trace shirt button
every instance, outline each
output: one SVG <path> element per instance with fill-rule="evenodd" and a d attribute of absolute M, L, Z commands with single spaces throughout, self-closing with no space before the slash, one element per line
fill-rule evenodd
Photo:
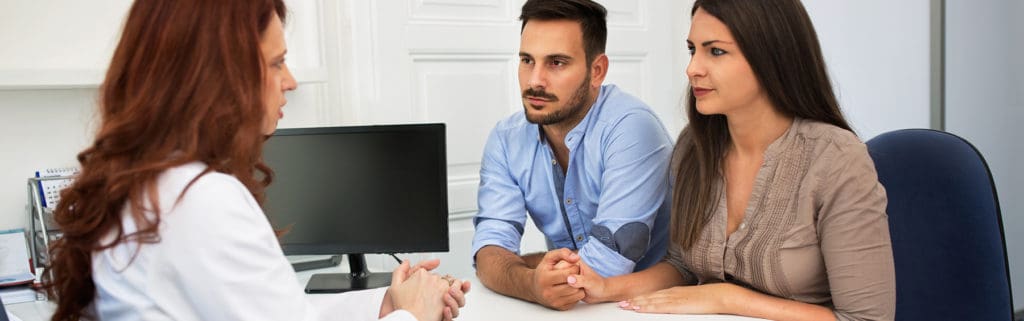
<path fill-rule="evenodd" d="M 566 198 L 566 203 L 568 204 L 572 204 L 572 200 L 573 199 L 569 198 L 567 200 Z"/>
<path fill-rule="evenodd" d="M 552 159 L 551 162 L 552 165 L 557 165 L 557 163 L 555 159 Z"/>
<path fill-rule="evenodd" d="M 577 241 L 581 241 L 583 240 L 583 236 L 581 235 L 579 235 L 576 237 Z"/>
<path fill-rule="evenodd" d="M 745 227 L 745 223 L 741 223 L 739 227 L 740 229 L 744 229 Z"/>

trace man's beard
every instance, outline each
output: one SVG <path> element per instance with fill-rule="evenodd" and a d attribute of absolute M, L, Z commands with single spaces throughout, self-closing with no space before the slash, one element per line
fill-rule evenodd
<path fill-rule="evenodd" d="M 576 121 L 583 118 L 582 112 L 585 106 L 586 100 L 590 92 L 589 82 L 590 78 L 589 70 L 586 77 L 563 108 L 545 115 L 531 115 L 529 112 L 530 106 L 524 102 L 524 107 L 527 120 L 532 123 L 542 125 L 549 125 L 556 124 L 568 121 Z M 551 102 L 557 102 L 558 98 L 552 94 L 546 92 L 542 90 L 536 90 L 529 88 L 523 92 L 523 98 L 529 96 L 533 96 L 547 99 Z"/>

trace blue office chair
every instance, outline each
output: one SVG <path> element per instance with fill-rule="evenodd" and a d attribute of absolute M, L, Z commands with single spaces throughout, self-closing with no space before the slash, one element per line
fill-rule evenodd
<path fill-rule="evenodd" d="M 896 320 L 1012 320 L 1012 297 L 1001 215 L 994 182 L 985 160 L 976 148 L 964 139 L 946 132 L 923 129 L 904 129 L 879 135 L 866 143 L 877 170 L 879 179 L 888 194 L 888 212 L 896 275 Z"/>

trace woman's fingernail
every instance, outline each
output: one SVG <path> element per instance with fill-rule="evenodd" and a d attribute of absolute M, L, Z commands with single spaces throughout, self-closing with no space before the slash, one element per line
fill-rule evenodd
<path fill-rule="evenodd" d="M 629 306 L 629 305 L 628 301 L 620 301 L 618 304 L 620 308 L 625 308 Z"/>
<path fill-rule="evenodd" d="M 567 280 L 568 283 L 570 284 L 574 284 L 578 281 L 577 280 L 574 276 L 569 276 Z"/>

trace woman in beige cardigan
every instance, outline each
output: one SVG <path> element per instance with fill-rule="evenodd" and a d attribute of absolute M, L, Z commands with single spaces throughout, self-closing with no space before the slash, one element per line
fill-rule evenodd
<path fill-rule="evenodd" d="M 886 212 L 886 196 L 864 144 L 856 137 L 840 111 L 829 80 L 813 26 L 799 0 L 697 0 L 693 8 L 691 28 L 687 40 L 692 58 L 686 71 L 692 90 L 688 98 L 689 123 L 677 141 L 672 163 L 674 183 L 671 235 L 673 239 L 665 261 L 641 272 L 605 279 L 582 265 L 581 274 L 568 277 L 569 285 L 586 290 L 586 302 L 620 301 L 621 308 L 650 313 L 714 313 L 744 315 L 777 320 L 892 320 L 895 308 L 895 276 Z"/>

